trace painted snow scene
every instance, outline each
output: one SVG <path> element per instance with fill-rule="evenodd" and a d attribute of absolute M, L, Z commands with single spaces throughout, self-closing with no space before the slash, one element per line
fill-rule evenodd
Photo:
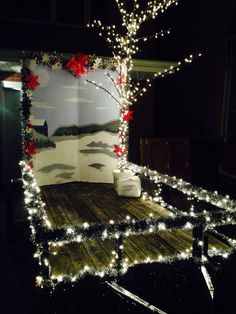
<path fill-rule="evenodd" d="M 114 146 L 118 141 L 119 115 L 119 108 L 114 100 L 85 81 L 89 80 L 101 83 L 112 93 L 116 93 L 114 86 L 110 83 L 102 68 L 91 71 L 80 77 L 76 78 L 69 72 L 63 69 L 58 71 L 43 65 L 36 65 L 32 73 L 38 76 L 39 85 L 33 94 L 30 122 L 33 129 L 33 135 L 37 148 L 37 152 L 34 158 L 34 168 L 35 176 L 39 185 L 44 185 L 57 184 L 75 181 L 98 182 L 104 182 L 111 183 L 113 180 L 112 171 L 117 168 L 117 158 L 113 152 Z M 108 70 L 112 76 L 116 76 L 115 72 Z"/>

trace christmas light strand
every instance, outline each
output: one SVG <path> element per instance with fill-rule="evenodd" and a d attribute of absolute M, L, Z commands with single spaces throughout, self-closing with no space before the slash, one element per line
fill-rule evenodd
<path fill-rule="evenodd" d="M 165 37 L 163 36 L 168 35 L 171 33 L 170 29 L 166 30 L 161 30 L 161 31 L 151 35 L 147 36 L 145 36 L 137 38 L 137 42 L 140 41 L 146 42 L 147 41 L 151 39 L 157 39 L 161 37 Z"/>
<path fill-rule="evenodd" d="M 111 263 L 110 267 L 103 267 L 98 271 L 94 268 L 87 265 L 84 266 L 84 268 L 77 272 L 72 274 L 63 273 L 55 275 L 51 275 L 47 278 L 42 276 L 37 276 L 36 279 L 37 284 L 42 288 L 45 286 L 54 287 L 59 286 L 65 284 L 69 284 L 73 285 L 78 282 L 82 279 L 87 276 L 95 276 L 107 280 L 111 278 L 115 278 L 118 276 L 125 275 L 129 269 L 135 268 L 137 265 L 154 264 L 152 263 L 159 264 L 172 264 L 176 262 L 183 261 L 191 261 L 197 264 L 208 265 L 208 258 L 203 255 L 201 259 L 193 257 L 190 250 L 186 249 L 178 254 L 171 256 L 164 256 L 158 253 L 156 258 L 145 257 L 147 259 L 140 261 L 128 262 L 127 260 L 122 262 L 122 267 L 119 272 Z M 228 250 L 226 251 L 221 249 L 213 248 L 208 251 L 208 255 L 211 257 L 220 256 L 224 259 L 227 259 L 231 254 L 235 253 L 235 249 Z"/>
<path fill-rule="evenodd" d="M 174 189 L 181 191 L 184 195 L 191 196 L 199 200 L 204 202 L 209 203 L 217 207 L 224 209 L 228 212 L 236 212 L 236 201 L 230 198 L 229 195 L 224 196 L 220 195 L 217 191 L 212 192 L 204 189 L 200 187 L 195 186 L 190 183 L 178 178 L 169 176 L 165 174 L 160 174 L 159 172 L 148 169 L 149 168 L 139 166 L 131 163 L 126 164 L 127 169 L 131 170 L 135 173 L 141 173 L 150 178 L 154 181 L 162 183 L 167 185 Z"/>
<path fill-rule="evenodd" d="M 167 76 L 175 73 L 179 71 L 182 65 L 183 66 L 185 64 L 191 64 L 193 61 L 202 56 L 202 54 L 200 53 L 195 55 L 191 54 L 187 57 L 181 62 L 181 61 L 178 62 L 176 66 L 171 66 L 163 71 L 159 71 L 159 72 L 154 74 L 153 77 L 154 78 L 163 78 Z"/>

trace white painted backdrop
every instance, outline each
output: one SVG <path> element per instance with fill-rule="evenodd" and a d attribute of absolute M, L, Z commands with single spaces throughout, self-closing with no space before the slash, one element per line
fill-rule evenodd
<path fill-rule="evenodd" d="M 34 170 L 37 181 L 39 185 L 44 185 L 57 184 L 75 181 L 98 182 L 113 182 L 112 172 L 117 166 L 117 159 L 113 153 L 114 145 L 118 143 L 118 134 L 119 112 L 116 102 L 101 90 L 96 89 L 93 85 L 84 83 L 86 79 L 93 80 L 100 83 L 110 91 L 116 93 L 115 88 L 101 69 L 94 70 L 79 78 L 75 78 L 71 73 L 65 70 L 53 70 L 41 65 L 37 65 L 33 72 L 38 78 L 40 85 L 33 93 L 31 122 L 35 128 L 36 123 L 39 129 L 33 131 L 35 140 L 37 145 L 37 153 L 34 158 Z M 48 135 L 40 129 L 40 122 L 42 125 L 42 130 L 44 121 L 46 121 L 48 130 Z M 116 72 L 110 72 L 115 78 Z"/>

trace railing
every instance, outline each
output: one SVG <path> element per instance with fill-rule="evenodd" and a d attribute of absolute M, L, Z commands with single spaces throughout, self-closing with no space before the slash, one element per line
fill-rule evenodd
<path fill-rule="evenodd" d="M 236 202 L 228 196 L 222 196 L 215 192 L 210 192 L 198 187 L 193 186 L 189 183 L 177 178 L 162 175 L 155 171 L 129 163 L 127 164 L 127 168 L 132 170 L 134 174 L 143 176 L 152 183 L 151 186 L 155 190 L 150 193 L 144 191 L 142 197 L 151 200 L 160 204 L 168 209 L 172 212 L 172 216 L 167 218 L 154 218 L 150 217 L 143 220 L 128 220 L 98 224 L 97 223 L 91 224 L 85 223 L 81 226 L 69 227 L 65 227 L 58 229 L 52 229 L 46 214 L 43 203 L 40 196 L 40 191 L 34 178 L 32 170 L 26 163 L 22 162 L 22 177 L 25 189 L 25 202 L 29 213 L 30 225 L 32 233 L 32 239 L 35 245 L 36 249 L 35 257 L 39 258 L 39 263 L 41 267 L 41 272 L 37 279 L 39 285 L 55 285 L 60 282 L 75 282 L 88 273 L 102 277 L 106 275 L 111 276 L 117 276 L 124 273 L 129 267 L 122 262 L 123 246 L 123 238 L 131 235 L 146 234 L 164 230 L 183 229 L 192 230 L 192 253 L 182 252 L 175 257 L 181 259 L 193 258 L 198 263 L 206 262 L 209 255 L 219 255 L 226 257 L 235 251 L 236 245 L 236 240 L 230 238 L 216 231 L 214 227 L 236 224 Z M 50 245 L 62 245 L 74 242 L 80 243 L 80 242 L 95 238 L 110 239 L 115 239 L 115 262 L 113 267 L 105 268 L 98 272 L 87 267 L 74 275 L 63 274 L 55 277 L 50 276 L 50 267 L 49 263 Z M 179 209 L 167 203 L 164 199 L 163 192 L 165 187 L 171 190 L 177 190 L 184 196 L 187 201 L 189 206 L 188 210 Z M 208 249 L 208 238 L 205 233 L 209 230 L 212 231 L 225 242 L 229 244 L 231 248 L 227 252 L 215 249 L 210 251 Z M 155 262 L 163 262 L 167 261 L 170 262 L 170 258 L 160 257 Z M 146 262 L 154 262 L 153 259 Z"/>

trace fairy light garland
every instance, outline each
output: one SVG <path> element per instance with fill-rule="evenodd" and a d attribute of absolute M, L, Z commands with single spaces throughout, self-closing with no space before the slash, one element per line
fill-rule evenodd
<path fill-rule="evenodd" d="M 224 196 L 220 195 L 217 191 L 212 192 L 204 189 L 200 187 L 197 187 L 187 182 L 182 179 L 177 179 L 179 178 L 169 176 L 165 174 L 163 175 L 156 171 L 151 170 L 145 167 L 143 167 L 130 163 L 126 164 L 127 169 L 131 170 L 135 173 L 141 173 L 150 178 L 151 180 L 165 184 L 172 188 L 180 191 L 188 197 L 194 197 L 194 198 L 204 202 L 209 203 L 217 207 L 225 209 L 228 212 L 232 212 L 232 213 L 236 212 L 236 200 L 230 199 L 229 195 Z"/>
<path fill-rule="evenodd" d="M 51 224 L 49 220 L 48 219 L 46 212 L 44 208 L 46 204 L 42 202 L 40 194 L 40 189 L 37 184 L 36 180 L 35 180 L 33 172 L 29 165 L 24 161 L 20 161 L 20 165 L 22 173 L 22 179 L 24 190 L 25 199 L 24 199 L 26 207 L 28 211 L 28 220 L 32 221 L 33 220 L 39 220 L 45 230 L 49 230 L 51 228 Z"/>
<path fill-rule="evenodd" d="M 229 245 L 233 247 L 235 250 L 236 248 L 236 239 L 231 238 L 223 234 L 212 228 L 209 228 L 212 234 L 214 234 L 218 237 L 220 238 Z"/>
<path fill-rule="evenodd" d="M 118 272 L 116 268 L 110 267 L 104 267 L 99 271 L 97 271 L 93 268 L 87 265 L 85 265 L 83 269 L 75 273 L 70 275 L 62 273 L 57 275 L 51 275 L 48 279 L 41 276 L 36 277 L 37 284 L 42 288 L 45 286 L 50 286 L 55 288 L 57 285 L 64 284 L 68 283 L 72 285 L 79 281 L 86 276 L 90 275 L 91 276 L 95 276 L 106 279 L 107 278 L 114 278 L 118 275 L 124 275 L 129 269 L 133 268 L 137 265 L 144 264 L 158 263 L 165 264 L 169 264 L 173 263 L 177 261 L 186 260 L 192 259 L 191 252 L 187 249 L 180 253 L 175 256 L 165 257 L 159 254 L 156 258 L 145 257 L 147 258 L 139 263 L 136 259 L 133 263 L 129 263 L 127 260 L 122 263 L 122 269 Z"/>
<path fill-rule="evenodd" d="M 151 35 L 138 38 L 137 37 L 137 42 L 145 42 L 149 40 L 155 38 L 153 39 L 157 39 L 165 36 L 170 34 L 171 33 L 170 29 L 166 30 L 161 30 L 160 32 L 156 32 L 156 33 Z"/>
<path fill-rule="evenodd" d="M 79 281 L 86 276 L 94 276 L 99 277 L 105 279 L 110 278 L 114 278 L 118 275 L 123 275 L 129 270 L 133 268 L 138 265 L 153 264 L 151 263 L 162 264 L 171 264 L 178 261 L 188 261 L 192 260 L 194 262 L 199 263 L 199 262 L 203 265 L 207 265 L 208 261 L 207 257 L 204 256 L 200 259 L 192 257 L 192 253 L 190 249 L 186 249 L 174 256 L 169 256 L 167 257 L 160 254 L 157 254 L 156 258 L 152 258 L 147 256 L 144 260 L 138 262 L 136 259 L 134 262 L 124 261 L 122 264 L 122 269 L 118 272 L 116 268 L 111 267 L 104 267 L 99 271 L 97 271 L 93 268 L 87 265 L 85 265 L 83 269 L 75 273 L 70 275 L 63 273 L 56 275 L 51 275 L 48 279 L 38 275 L 36 279 L 40 287 L 49 286 L 54 288 L 61 284 L 70 284 L 72 285 Z M 222 256 L 222 258 L 227 259 L 231 254 L 235 253 L 235 249 L 232 249 L 229 251 L 220 250 L 216 248 L 213 248 L 208 251 L 208 255 L 211 257 L 218 256 Z"/>
<path fill-rule="evenodd" d="M 228 217 L 227 218 L 222 210 L 217 212 L 209 213 L 207 215 L 204 213 L 189 215 L 176 216 L 165 218 L 156 218 L 152 216 L 148 219 L 136 221 L 128 217 L 123 221 L 116 222 L 111 221 L 110 223 L 104 224 L 89 223 L 85 222 L 82 226 L 70 227 L 66 227 L 58 229 L 45 231 L 42 239 L 49 241 L 49 244 L 53 243 L 59 246 L 73 242 L 79 243 L 83 241 L 99 238 L 103 240 L 107 239 L 118 238 L 123 235 L 126 236 L 144 234 L 149 234 L 157 231 L 161 231 L 179 229 L 183 229 L 190 230 L 197 226 L 201 225 L 205 226 L 205 230 L 210 230 L 214 227 L 219 226 L 226 226 Z M 236 214 L 234 214 L 230 221 L 228 224 L 236 224 Z M 232 241 L 228 244 L 233 245 Z"/>

